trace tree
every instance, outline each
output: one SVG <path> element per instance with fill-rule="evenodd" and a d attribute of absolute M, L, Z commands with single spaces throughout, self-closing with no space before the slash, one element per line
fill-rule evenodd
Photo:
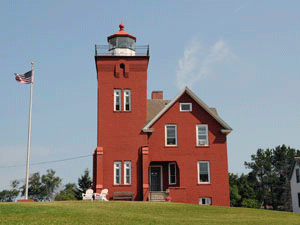
<path fill-rule="evenodd" d="M 33 173 L 35 174 L 30 175 L 28 182 L 28 197 L 36 201 L 42 201 L 44 198 L 44 192 L 42 186 L 41 180 L 41 176 L 40 176 L 39 172 Z M 22 196 L 25 196 L 25 193 L 26 189 L 25 184 L 21 187 L 22 193 L 21 191 Z"/>
<path fill-rule="evenodd" d="M 43 187 L 45 194 L 46 199 L 50 201 L 53 200 L 53 195 L 54 193 L 57 189 L 61 183 L 62 179 L 55 175 L 56 172 L 52 169 L 48 169 L 47 172 L 47 174 L 42 176 L 41 180 L 42 180 Z"/>
<path fill-rule="evenodd" d="M 245 162 L 246 169 L 247 168 L 252 169 L 252 173 L 256 176 L 259 181 L 262 194 L 263 204 L 265 209 L 267 208 L 268 200 L 269 189 L 268 184 L 272 183 L 271 179 L 270 181 L 272 170 L 272 163 L 271 165 L 272 159 L 271 160 L 272 155 L 272 151 L 268 149 L 266 151 L 262 149 L 258 149 L 256 155 L 251 155 L 251 158 L 252 162 Z"/>
<path fill-rule="evenodd" d="M 15 181 L 12 181 L 11 185 L 12 189 L 10 190 L 4 190 L 0 192 L 0 202 L 14 202 L 19 194 L 20 192 L 18 188 L 18 186 L 20 182 L 17 180 L 13 180 Z"/>
<path fill-rule="evenodd" d="M 79 178 L 78 179 L 78 188 L 76 193 L 76 197 L 78 200 L 82 200 L 82 193 L 85 193 L 87 189 L 89 189 L 92 185 L 92 180 L 90 176 L 89 175 L 89 171 L 87 168 L 84 172 L 84 174 Z"/>
<path fill-rule="evenodd" d="M 242 174 L 243 175 L 239 176 L 231 173 L 229 175 L 230 192 L 230 196 L 231 206 L 236 207 L 240 207 L 257 208 L 257 205 L 260 205 L 257 194 L 254 190 L 255 190 L 255 184 L 256 186 L 255 180 L 251 176 Z"/>
<path fill-rule="evenodd" d="M 77 185 L 74 183 L 68 183 L 67 185 L 66 183 L 64 190 L 60 191 L 60 193 L 56 195 L 55 200 L 56 201 L 73 200 L 77 200 L 76 195 L 77 189 Z"/>
<path fill-rule="evenodd" d="M 257 178 L 260 188 L 257 190 L 262 192 L 261 196 L 263 201 L 264 208 L 266 209 L 269 204 L 275 210 L 277 210 L 279 206 L 284 206 L 285 210 L 289 210 L 290 194 L 290 189 L 288 177 L 289 172 L 291 168 L 294 157 L 300 156 L 300 151 L 283 145 L 282 146 L 278 146 L 273 149 L 258 149 L 256 154 L 251 156 L 251 162 L 245 162 L 246 168 L 252 169 L 251 173 L 253 177 Z"/>
<path fill-rule="evenodd" d="M 39 172 L 37 172 L 33 174 L 29 177 L 28 188 L 28 197 L 37 201 L 49 201 L 53 200 L 53 196 L 55 192 L 59 186 L 62 180 L 62 179 L 56 176 L 55 175 L 55 171 L 51 169 L 48 169 L 46 175 L 44 175 L 40 176 Z M 25 194 L 25 185 L 21 186 L 22 192 L 23 197 Z"/>

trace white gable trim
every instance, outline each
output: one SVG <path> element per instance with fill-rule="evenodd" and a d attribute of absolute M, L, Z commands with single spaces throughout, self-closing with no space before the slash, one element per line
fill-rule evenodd
<path fill-rule="evenodd" d="M 232 128 L 224 121 L 217 115 L 200 99 L 187 87 L 186 87 L 180 91 L 161 111 L 151 120 L 144 126 L 142 130 L 145 132 L 153 132 L 153 128 L 152 130 L 151 127 L 167 110 L 182 96 L 185 92 L 191 97 L 205 110 L 215 119 L 223 126 L 222 133 L 229 134 L 232 130 Z"/>

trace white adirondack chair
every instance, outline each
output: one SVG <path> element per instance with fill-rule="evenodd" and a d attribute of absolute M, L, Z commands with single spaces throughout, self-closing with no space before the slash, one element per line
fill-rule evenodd
<path fill-rule="evenodd" d="M 95 200 L 108 201 L 106 197 L 108 193 L 108 189 L 103 189 L 100 194 L 98 193 L 96 193 L 94 194 Z"/>
<path fill-rule="evenodd" d="M 82 195 L 83 200 L 89 200 L 93 201 L 93 190 L 91 189 L 87 189 L 85 194 L 84 192 Z"/>

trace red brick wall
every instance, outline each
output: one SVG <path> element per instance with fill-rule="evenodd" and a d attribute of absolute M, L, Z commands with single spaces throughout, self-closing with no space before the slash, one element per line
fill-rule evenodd
<path fill-rule="evenodd" d="M 98 147 L 103 147 L 103 170 L 99 169 L 94 176 L 99 177 L 103 176 L 103 188 L 108 188 L 110 197 L 114 191 L 133 191 L 136 195 L 140 193 L 142 184 L 137 178 L 141 176 L 140 159 L 139 155 L 140 147 L 146 145 L 146 135 L 141 135 L 141 130 L 147 119 L 147 69 L 149 57 L 143 57 L 135 56 L 128 57 L 114 56 L 97 56 L 96 61 L 98 84 L 98 133 L 97 137 L 98 143 Z M 122 184 L 124 183 L 124 161 L 131 161 L 132 167 L 132 185 L 114 185 L 113 176 L 114 161 L 122 161 Z M 114 89 L 121 89 L 122 94 L 121 98 L 122 100 L 121 111 L 114 111 Z M 124 89 L 131 89 L 131 112 L 124 112 Z M 120 68 L 121 63 L 125 65 L 125 70 Z"/>
<path fill-rule="evenodd" d="M 185 93 L 152 127 L 154 131 L 149 139 L 149 161 L 176 161 L 180 172 L 180 188 L 169 190 L 176 195 L 173 200 L 183 201 L 180 199 L 186 199 L 186 203 L 191 203 L 198 204 L 198 198 L 203 197 L 212 197 L 212 205 L 230 206 L 229 192 L 228 169 L 226 139 L 226 135 L 221 133 L 222 126 L 187 95 Z M 209 147 L 196 147 L 196 124 L 208 124 L 209 134 Z M 198 184 L 197 161 L 210 161 L 210 184 Z M 177 124 L 177 147 L 165 147 L 165 124 Z M 179 107 L 179 102 L 192 102 L 192 112 L 180 112 Z"/>

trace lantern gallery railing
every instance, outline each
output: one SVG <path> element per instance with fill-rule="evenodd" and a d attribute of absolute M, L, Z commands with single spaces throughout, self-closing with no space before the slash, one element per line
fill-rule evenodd
<path fill-rule="evenodd" d="M 119 54 L 115 54 L 114 48 L 110 48 L 110 46 L 108 45 L 95 45 L 95 56 L 112 56 L 117 55 Z M 135 46 L 135 48 L 133 49 L 129 49 L 135 52 L 134 56 L 149 56 L 149 45 L 144 45 L 140 46 Z M 121 54 L 126 56 L 126 53 L 124 53 Z M 128 56 L 132 56 L 132 54 L 128 54 Z"/>

